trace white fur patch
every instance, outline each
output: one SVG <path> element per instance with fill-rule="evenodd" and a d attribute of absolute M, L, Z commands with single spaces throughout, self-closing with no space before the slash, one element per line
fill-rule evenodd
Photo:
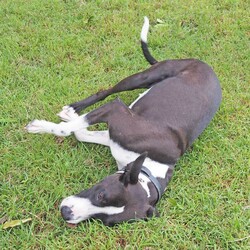
<path fill-rule="evenodd" d="M 72 211 L 73 217 L 73 219 L 66 222 L 76 224 L 80 222 L 89 218 L 95 214 L 104 213 L 102 214 L 112 215 L 122 213 L 124 210 L 125 206 L 121 207 L 108 206 L 106 207 L 100 207 L 93 205 L 89 199 L 73 196 L 69 196 L 63 200 L 60 206 L 60 207 L 65 206 L 69 207 Z"/>
<path fill-rule="evenodd" d="M 146 191 L 148 199 L 150 196 L 150 190 L 148 186 L 148 183 L 150 183 L 150 181 L 145 175 L 140 173 L 139 176 L 139 182 L 145 191 Z"/>
<path fill-rule="evenodd" d="M 68 136 L 72 133 L 81 129 L 88 127 L 89 125 L 85 117 L 87 115 L 85 114 L 71 121 L 67 122 L 62 122 L 58 124 L 50 122 L 43 120 L 35 120 L 31 122 L 26 126 L 26 130 L 30 133 L 46 133 L 53 134 L 59 136 Z"/>
<path fill-rule="evenodd" d="M 141 32 L 141 40 L 146 43 L 147 43 L 147 36 L 149 28 L 149 19 L 146 17 L 144 17 L 144 22 Z"/>
<path fill-rule="evenodd" d="M 68 106 L 64 106 L 62 110 L 62 111 L 57 114 L 61 119 L 62 120 L 66 122 L 74 120 L 78 118 L 79 116 L 72 107 Z"/>
<path fill-rule="evenodd" d="M 141 155 L 132 151 L 129 151 L 123 148 L 117 143 L 113 141 L 110 138 L 110 146 L 111 152 L 114 158 L 115 158 L 118 165 L 118 169 L 120 170 L 129 163 L 135 160 Z M 147 157 L 142 165 L 149 169 L 154 177 L 165 178 L 165 176 L 169 168 L 168 164 L 164 164 L 154 161 Z"/>
<path fill-rule="evenodd" d="M 131 109 L 137 101 L 138 101 L 149 92 L 151 88 L 147 90 L 140 94 L 139 95 L 139 96 L 134 102 L 130 104 L 129 108 Z"/>
<path fill-rule="evenodd" d="M 148 199 L 150 196 L 150 190 L 148 186 L 149 185 L 147 184 L 151 182 L 149 178 L 143 174 L 141 173 L 140 172 L 138 178 L 140 185 L 141 183 L 142 188 L 146 191 Z M 121 173 L 121 174 L 125 172 L 123 171 L 119 171 L 115 173 Z"/>
<path fill-rule="evenodd" d="M 84 129 L 74 132 L 74 134 L 77 140 L 79 141 L 93 143 L 99 144 L 107 146 L 109 146 L 109 140 L 110 142 L 109 136 L 109 132 L 108 130 L 102 131 L 88 131 L 87 129 Z"/>
<path fill-rule="evenodd" d="M 100 144 L 107 146 L 109 146 L 109 132 L 108 130 L 102 131 L 89 131 L 85 128 L 73 132 L 77 140 L 82 142 L 86 142 Z M 68 106 L 64 106 L 62 110 L 58 115 L 62 120 L 68 122 L 77 119 L 79 116 L 72 107 Z"/>

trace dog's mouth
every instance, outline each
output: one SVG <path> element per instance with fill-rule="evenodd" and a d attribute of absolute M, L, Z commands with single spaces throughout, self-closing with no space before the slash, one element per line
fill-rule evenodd
<path fill-rule="evenodd" d="M 75 226 L 76 226 L 81 222 L 84 220 L 80 217 L 76 217 L 78 218 L 70 220 L 65 220 L 66 224 L 72 227 Z"/>
<path fill-rule="evenodd" d="M 71 228 L 74 228 L 78 226 L 78 224 L 83 220 L 76 219 L 72 219 L 74 220 L 67 220 L 65 221 L 67 226 Z"/>

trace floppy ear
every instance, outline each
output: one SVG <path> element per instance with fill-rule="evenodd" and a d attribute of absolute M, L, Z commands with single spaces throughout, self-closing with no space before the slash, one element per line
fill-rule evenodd
<path fill-rule="evenodd" d="M 143 152 L 134 162 L 129 163 L 125 168 L 125 172 L 121 175 L 120 180 L 126 187 L 129 183 L 132 184 L 136 184 L 138 181 L 138 176 L 140 172 L 145 159 L 147 157 L 148 153 L 147 152 Z"/>

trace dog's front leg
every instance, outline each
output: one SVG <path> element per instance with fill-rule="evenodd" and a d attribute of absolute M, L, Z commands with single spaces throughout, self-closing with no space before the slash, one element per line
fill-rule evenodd
<path fill-rule="evenodd" d="M 71 120 L 71 112 L 66 112 L 63 116 L 60 112 L 59 116 L 65 120 L 70 120 L 70 121 L 66 122 L 62 122 L 58 124 L 43 120 L 35 120 L 31 122 L 26 126 L 26 130 L 30 133 L 46 133 L 53 134 L 59 136 L 68 136 L 73 133 L 74 133 L 77 139 L 81 141 L 91 142 L 105 145 L 109 147 L 109 135 L 108 131 L 87 131 L 86 128 L 94 124 L 101 122 L 108 123 L 111 116 L 115 113 L 119 113 L 122 111 L 131 112 L 121 101 L 117 100 L 109 103 L 101 107 L 86 114 L 79 116 L 76 114 L 72 113 L 74 115 Z"/>
<path fill-rule="evenodd" d="M 83 142 L 94 143 L 103 145 L 108 146 L 110 145 L 110 141 L 109 134 L 108 130 L 100 131 L 88 131 L 88 130 L 84 128 L 85 129 L 81 129 L 74 132 L 74 134 L 77 140 Z M 58 115 L 62 120 L 67 122 L 72 121 L 78 118 L 79 116 L 74 110 L 74 109 L 68 106 L 65 106 L 61 112 Z"/>
<path fill-rule="evenodd" d="M 83 115 L 71 121 L 67 122 L 62 122 L 58 124 L 43 120 L 34 120 L 28 124 L 25 128 L 30 133 L 46 133 L 53 134 L 59 136 L 68 136 L 77 131 L 88 127 L 89 125 L 85 117 L 87 115 Z"/>

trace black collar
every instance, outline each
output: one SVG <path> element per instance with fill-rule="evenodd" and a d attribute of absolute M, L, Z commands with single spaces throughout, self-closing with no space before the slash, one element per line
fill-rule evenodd
<path fill-rule="evenodd" d="M 156 177 L 154 177 L 149 169 L 143 166 L 142 165 L 141 172 L 141 173 L 145 175 L 151 182 L 153 184 L 157 191 L 157 199 L 155 203 L 155 204 L 159 201 L 161 197 L 164 192 L 164 191 L 160 183 Z M 117 172 L 118 173 L 124 173 L 125 169 L 126 168 L 124 168 Z"/>
<path fill-rule="evenodd" d="M 160 183 L 156 177 L 154 177 L 149 169 L 143 166 L 141 170 L 141 173 L 147 176 L 155 187 L 157 191 L 158 195 L 157 199 L 155 203 L 156 204 L 160 199 L 164 191 Z"/>

